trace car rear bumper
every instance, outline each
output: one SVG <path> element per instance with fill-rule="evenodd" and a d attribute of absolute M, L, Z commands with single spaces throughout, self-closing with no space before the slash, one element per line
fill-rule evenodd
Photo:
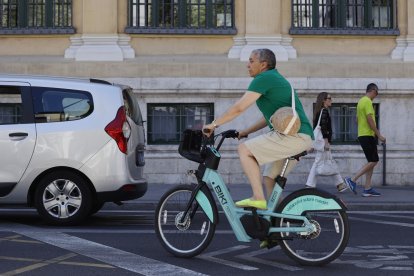
<path fill-rule="evenodd" d="M 147 189 L 147 182 L 146 180 L 142 180 L 138 183 L 130 184 L 126 184 L 124 185 L 119 189 L 115 191 L 98 192 L 97 197 L 98 201 L 105 202 L 114 202 L 131 200 L 136 199 L 141 197 L 146 193 Z"/>

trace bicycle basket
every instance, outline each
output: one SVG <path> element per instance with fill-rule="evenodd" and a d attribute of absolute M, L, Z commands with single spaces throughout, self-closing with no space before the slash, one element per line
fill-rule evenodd
<path fill-rule="evenodd" d="M 204 155 L 201 151 L 203 135 L 201 130 L 197 130 L 187 129 L 183 132 L 182 140 L 180 142 L 178 151 L 181 156 L 185 157 L 185 158 L 198 163 L 202 163 L 204 160 L 203 155 Z"/>

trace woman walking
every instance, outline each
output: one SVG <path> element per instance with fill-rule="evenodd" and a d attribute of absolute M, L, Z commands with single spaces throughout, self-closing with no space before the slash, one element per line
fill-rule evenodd
<path fill-rule="evenodd" d="M 313 128 L 317 127 L 320 116 L 320 124 L 321 130 L 325 143 L 323 151 L 316 150 L 316 157 L 311 169 L 306 183 L 306 187 L 312 188 L 316 187 L 317 165 L 320 160 L 324 157 L 324 151 L 330 151 L 330 145 L 332 137 L 332 129 L 331 120 L 328 109 L 332 104 L 332 100 L 331 96 L 326 92 L 321 92 L 317 97 L 313 118 Z M 332 175 L 334 177 L 336 186 L 338 191 L 341 192 L 345 191 L 349 186 L 345 185 L 343 179 L 338 171 L 336 174 Z"/>

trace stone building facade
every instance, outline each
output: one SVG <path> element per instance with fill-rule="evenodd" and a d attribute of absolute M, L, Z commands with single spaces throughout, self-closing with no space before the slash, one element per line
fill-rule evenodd
<path fill-rule="evenodd" d="M 364 94 L 367 83 L 376 82 L 381 90 L 375 101 L 381 132 L 387 137 L 386 160 L 386 184 L 391 185 L 413 185 L 414 149 L 413 135 L 414 99 L 414 0 L 303 1 L 299 0 L 160 0 L 156 1 L 134 0 L 44 0 L 40 1 L 13 1 L 21 5 L 26 2 L 26 7 L 1 4 L 0 47 L 0 73 L 50 75 L 89 78 L 100 78 L 132 86 L 139 100 L 147 128 L 146 175 L 150 183 L 172 183 L 187 182 L 185 171 L 196 166 L 178 156 L 177 145 L 180 130 L 212 119 L 220 114 L 245 92 L 250 81 L 245 64 L 252 50 L 258 48 L 270 48 L 276 53 L 278 70 L 290 80 L 301 97 L 308 116 L 312 118 L 313 104 L 319 91 L 329 91 L 335 104 L 331 114 L 335 117 L 333 153 L 344 176 L 352 175 L 366 160 L 355 138 L 354 109 L 357 101 Z M 241 171 L 236 150 L 237 141 L 225 145 L 220 170 L 228 183 L 247 183 Z M 303 183 L 314 159 L 311 155 L 303 159 L 289 178 L 290 183 Z M 222 128 L 242 128 L 260 116 L 257 108 L 253 107 L 246 114 Z M 383 148 L 379 145 L 381 161 L 374 174 L 374 185 L 383 184 Z"/>

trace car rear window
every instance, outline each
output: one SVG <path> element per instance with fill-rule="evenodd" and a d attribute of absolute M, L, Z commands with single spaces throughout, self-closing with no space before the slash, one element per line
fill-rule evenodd
<path fill-rule="evenodd" d="M 127 89 L 123 89 L 123 95 L 124 103 L 127 115 L 138 125 L 142 125 L 143 123 L 142 116 L 136 97 L 134 96 L 132 91 Z"/>
<path fill-rule="evenodd" d="M 51 88 L 33 87 L 32 91 L 34 105 L 35 119 L 37 123 L 68 121 L 78 120 L 86 117 L 93 112 L 93 102 L 92 95 L 88 92 L 85 91 Z"/>

